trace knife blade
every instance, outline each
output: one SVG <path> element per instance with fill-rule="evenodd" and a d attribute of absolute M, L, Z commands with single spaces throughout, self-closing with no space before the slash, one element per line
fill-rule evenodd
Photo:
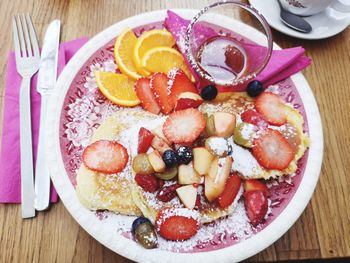
<path fill-rule="evenodd" d="M 38 93 L 40 93 L 41 97 L 40 121 L 38 146 L 35 173 L 35 199 L 34 206 L 36 210 L 41 211 L 48 208 L 50 199 L 50 177 L 49 170 L 46 164 L 44 149 L 45 142 L 44 141 L 45 125 L 47 102 L 50 95 L 53 91 L 55 86 L 57 74 L 58 52 L 59 50 L 60 20 L 54 20 L 49 25 L 45 34 L 42 48 L 40 65 L 38 74 L 37 89 Z"/>

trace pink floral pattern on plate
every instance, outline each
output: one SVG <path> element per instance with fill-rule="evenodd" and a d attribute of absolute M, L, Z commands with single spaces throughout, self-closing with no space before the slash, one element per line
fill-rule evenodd
<path fill-rule="evenodd" d="M 93 54 L 75 76 L 66 95 L 60 119 L 60 145 L 65 168 L 72 184 L 76 186 L 76 171 L 79 167 L 81 163 L 81 157 L 83 149 L 87 146 L 93 133 L 106 118 L 120 110 L 121 108 L 109 102 L 100 92 L 97 87 L 93 74 L 94 71 L 100 71 L 119 72 L 114 61 L 113 48 L 115 38 Z M 298 163 L 298 168 L 296 174 L 276 179 L 271 179 L 267 183 L 271 190 L 270 207 L 271 209 L 269 215 L 264 222 L 255 228 L 251 227 L 241 230 L 239 236 L 236 232 L 228 233 L 226 230 L 222 232 L 218 231 L 211 238 L 203 240 L 199 240 L 193 245 L 185 249 L 170 245 L 160 249 L 166 249 L 174 251 L 190 252 L 214 250 L 233 245 L 238 242 L 260 231 L 272 222 L 283 210 L 288 204 L 293 197 L 299 185 L 304 174 L 308 156 L 308 150 Z M 308 126 L 304 108 L 299 94 L 292 80 L 289 78 L 273 86 L 268 87 L 270 90 L 277 93 L 288 103 L 301 112 L 305 120 L 304 129 L 308 133 Z M 134 32 L 138 35 L 145 31 L 155 28 L 160 28 L 164 25 L 160 23 L 156 23 L 134 29 Z M 100 220 L 105 220 L 112 215 L 108 212 L 102 212 L 100 211 L 95 213 Z M 218 229 L 222 221 L 227 219 L 222 219 L 208 225 L 210 227 Z M 120 231 L 125 237 L 132 238 L 129 229 Z"/>

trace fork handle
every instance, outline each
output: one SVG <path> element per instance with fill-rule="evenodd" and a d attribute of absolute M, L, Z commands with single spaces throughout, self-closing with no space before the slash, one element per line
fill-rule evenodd
<path fill-rule="evenodd" d="M 22 80 L 20 88 L 20 140 L 21 174 L 21 200 L 22 218 L 29 218 L 35 216 L 34 201 L 35 195 L 34 191 L 33 168 L 33 157 L 32 138 L 30 98 L 30 77 L 26 75 Z"/>
<path fill-rule="evenodd" d="M 41 98 L 40 123 L 39 130 L 38 148 L 37 153 L 37 157 L 35 169 L 35 210 L 41 211 L 47 209 L 49 205 L 50 193 L 50 177 L 49 170 L 46 163 L 45 158 L 45 151 L 44 153 L 45 142 L 44 138 L 45 136 L 44 132 L 45 124 L 48 95 L 42 93 Z"/>

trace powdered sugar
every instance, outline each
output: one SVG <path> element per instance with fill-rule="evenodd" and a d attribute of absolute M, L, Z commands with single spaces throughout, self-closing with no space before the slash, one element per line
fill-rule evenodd
<path fill-rule="evenodd" d="M 209 147 L 214 154 L 218 156 L 222 156 L 223 154 L 228 152 L 229 148 L 229 146 L 225 138 L 219 137 L 212 137 L 206 140 Z"/>

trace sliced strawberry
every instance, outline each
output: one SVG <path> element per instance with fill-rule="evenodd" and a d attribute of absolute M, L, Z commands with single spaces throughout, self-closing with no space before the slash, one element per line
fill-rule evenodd
<path fill-rule="evenodd" d="M 244 202 L 247 215 L 252 225 L 255 226 L 259 224 L 264 218 L 267 212 L 268 208 L 268 200 L 263 191 L 257 190 L 253 191 L 250 191 L 243 194 L 245 199 Z"/>
<path fill-rule="evenodd" d="M 156 221 L 156 225 L 157 229 L 162 237 L 169 240 L 177 241 L 181 241 L 186 240 L 190 238 L 196 234 L 199 228 L 199 221 L 194 216 L 190 216 L 195 212 L 186 208 L 165 208 L 159 212 Z"/>
<path fill-rule="evenodd" d="M 155 97 L 150 87 L 150 79 L 146 78 L 141 78 L 136 81 L 135 86 L 135 90 L 137 95 L 141 102 L 142 107 L 147 111 L 148 111 L 155 114 L 159 114 L 160 112 L 160 106 L 159 106 Z"/>
<path fill-rule="evenodd" d="M 263 191 L 264 193 L 267 197 L 270 196 L 270 192 L 266 185 L 262 182 L 256 179 L 249 179 L 245 181 L 244 182 L 244 189 L 246 192 L 258 190 Z"/>
<path fill-rule="evenodd" d="M 145 128 L 141 127 L 139 131 L 138 144 L 138 154 L 142 153 L 146 153 L 151 146 L 153 138 L 155 137 L 153 133 Z"/>
<path fill-rule="evenodd" d="M 135 179 L 136 182 L 144 191 L 153 193 L 154 192 L 158 190 L 160 186 L 159 180 L 153 175 L 151 174 L 136 174 L 134 179 Z"/>
<path fill-rule="evenodd" d="M 266 122 L 261 114 L 253 110 L 247 110 L 241 114 L 241 118 L 243 122 L 249 123 L 254 125 L 261 129 L 266 129 L 268 125 L 268 123 Z"/>
<path fill-rule="evenodd" d="M 185 92 L 180 94 L 176 102 L 174 110 L 177 111 L 189 108 L 197 108 L 203 103 L 203 99 L 198 94 L 190 92 Z"/>
<path fill-rule="evenodd" d="M 256 99 L 255 103 L 255 107 L 256 109 L 263 117 L 268 123 L 279 126 L 285 124 L 287 121 L 287 117 L 284 110 L 284 106 L 283 102 L 279 96 L 273 93 L 269 92 L 264 92 Z"/>
<path fill-rule="evenodd" d="M 156 73 L 152 75 L 150 83 L 151 89 L 159 105 L 162 112 L 166 114 L 168 114 L 172 111 L 174 107 L 174 103 L 169 99 L 169 80 L 166 74 L 164 73 Z"/>
<path fill-rule="evenodd" d="M 279 131 L 268 129 L 261 134 L 253 141 L 252 152 L 255 158 L 256 158 L 260 165 L 267 169 L 271 169 L 282 170 L 288 167 L 290 163 L 294 158 L 294 153 L 292 148 L 287 141 Z"/>
<path fill-rule="evenodd" d="M 301 143 L 301 138 L 298 131 L 292 124 L 288 123 L 283 126 L 279 128 L 282 128 L 279 130 L 283 136 L 288 142 L 292 148 L 295 155 L 299 150 L 299 147 Z"/>
<path fill-rule="evenodd" d="M 172 71 L 169 72 L 168 75 L 169 78 L 171 83 L 172 83 L 170 89 L 171 87 L 170 100 L 174 106 L 180 94 L 186 92 L 191 92 L 197 94 L 198 94 L 198 90 L 195 86 L 183 71 L 178 69 L 176 72 Z"/>
<path fill-rule="evenodd" d="M 88 168 L 94 171 L 103 173 L 107 174 L 118 173 L 124 169 L 128 161 L 128 154 L 126 148 L 122 145 L 114 141 L 104 140 L 100 140 L 93 143 L 86 147 L 83 153 L 82 157 L 84 165 Z"/>
<path fill-rule="evenodd" d="M 206 123 L 204 116 L 200 111 L 196 109 L 191 108 L 175 112 L 169 115 L 167 119 L 163 125 L 163 132 L 167 139 L 172 142 L 177 144 L 186 143 L 190 143 L 196 140 L 203 131 L 205 129 Z"/>
<path fill-rule="evenodd" d="M 225 187 L 223 191 L 220 195 L 217 200 L 221 208 L 226 208 L 232 204 L 237 195 L 241 185 L 241 181 L 240 177 L 236 174 L 229 176 L 225 184 Z"/>

